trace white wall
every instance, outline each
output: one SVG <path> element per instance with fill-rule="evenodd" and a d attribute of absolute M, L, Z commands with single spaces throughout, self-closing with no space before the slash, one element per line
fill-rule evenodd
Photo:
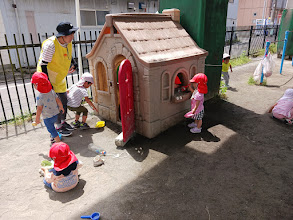
<path fill-rule="evenodd" d="M 293 9 L 293 0 L 288 0 L 287 3 L 287 9 Z"/>
<path fill-rule="evenodd" d="M 239 0 L 234 0 L 234 3 L 228 3 L 227 18 L 227 20 L 226 27 L 237 26 L 237 18 L 238 8 L 238 4 Z"/>
<path fill-rule="evenodd" d="M 24 34 L 26 43 L 31 43 L 31 41 L 29 33 L 32 33 L 34 43 L 39 43 L 37 33 L 40 33 L 41 42 L 46 39 L 45 32 L 50 37 L 54 31 L 56 35 L 56 26 L 62 21 L 69 21 L 76 27 L 75 6 L 75 0 L 5 0 L 0 0 L 0 13 L 2 14 L 3 26 L 0 19 L 0 40 L 3 35 L 2 32 L 7 34 L 9 44 L 15 44 L 14 41 L 13 34 L 16 35 L 18 43 L 23 44 L 22 36 L 19 39 L 19 29 L 21 34 Z M 106 10 L 112 13 L 134 13 L 144 13 L 144 10 L 139 10 L 139 2 L 143 2 L 147 4 L 146 12 L 155 13 L 158 9 L 158 1 L 146 0 L 80 0 L 80 9 Z M 97 36 L 103 25 L 98 26 L 86 27 L 81 27 L 81 40 L 84 40 L 84 32 L 85 30 L 87 40 L 89 40 L 89 31 L 97 31 Z M 134 2 L 136 10 L 131 9 L 127 9 L 127 2 Z M 31 60 L 29 65 L 34 65 L 33 52 L 28 50 L 29 56 Z M 18 63 L 15 53 L 12 57 L 14 63 Z M 16 9 L 12 7 L 13 1 L 16 1 Z M 83 57 L 86 53 L 85 48 L 83 48 Z M 92 34 L 92 39 L 96 38 L 94 32 Z M 16 12 L 17 11 L 19 18 L 17 22 Z M 36 54 L 38 57 L 39 53 L 37 48 Z M 26 64 L 25 58 L 23 63 Z M 0 42 L 3 45 L 1 41 Z"/>

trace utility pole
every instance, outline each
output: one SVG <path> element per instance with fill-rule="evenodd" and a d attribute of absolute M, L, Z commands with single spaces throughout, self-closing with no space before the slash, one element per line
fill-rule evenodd
<path fill-rule="evenodd" d="M 271 17 L 274 24 L 275 24 L 275 16 L 276 18 L 275 13 L 276 13 L 277 1 L 279 0 L 274 0 L 274 2 L 272 10 L 272 16 Z"/>
<path fill-rule="evenodd" d="M 264 4 L 263 9 L 262 19 L 266 18 L 265 17 L 266 6 L 267 0 L 264 0 Z"/>

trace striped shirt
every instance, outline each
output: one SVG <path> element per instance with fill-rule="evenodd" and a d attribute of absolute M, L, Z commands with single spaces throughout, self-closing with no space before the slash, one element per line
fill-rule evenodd
<path fill-rule="evenodd" d="M 71 107 L 76 108 L 80 106 L 82 101 L 84 97 L 88 97 L 87 89 L 82 86 L 83 87 L 78 86 L 74 84 L 69 89 L 69 93 L 67 95 L 67 101 L 68 99 L 67 105 Z"/>
<path fill-rule="evenodd" d="M 41 55 L 41 60 L 40 58 L 41 62 L 40 65 L 46 65 L 52 61 L 52 58 L 55 52 L 55 46 L 53 41 L 52 40 L 48 40 L 43 44 L 42 48 L 43 52 Z M 68 43 L 62 44 L 58 41 L 58 37 L 57 40 L 62 47 L 67 48 Z M 47 63 L 44 63 L 45 62 Z"/>

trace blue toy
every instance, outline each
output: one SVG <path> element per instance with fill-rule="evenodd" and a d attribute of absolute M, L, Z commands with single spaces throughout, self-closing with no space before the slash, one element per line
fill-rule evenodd
<path fill-rule="evenodd" d="M 85 216 L 81 216 L 82 219 L 86 219 L 99 220 L 100 216 L 100 213 L 96 212 L 91 215 Z"/>

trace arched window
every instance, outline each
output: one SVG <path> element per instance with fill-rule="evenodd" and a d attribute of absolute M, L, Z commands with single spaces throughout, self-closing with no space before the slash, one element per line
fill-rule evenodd
<path fill-rule="evenodd" d="M 170 99 L 170 76 L 168 72 L 164 72 L 162 75 L 161 82 L 162 87 L 161 91 L 162 93 L 161 98 L 163 102 L 165 101 L 169 101 Z"/>
<path fill-rule="evenodd" d="M 196 70 L 196 66 L 194 65 L 192 65 L 190 69 L 190 78 L 191 80 L 196 73 L 197 73 Z"/>
<path fill-rule="evenodd" d="M 96 70 L 97 71 L 98 81 L 97 79 L 98 83 L 98 90 L 108 92 L 107 76 L 105 67 L 103 63 L 102 62 L 98 62 Z"/>
<path fill-rule="evenodd" d="M 172 78 L 172 91 L 172 102 L 177 103 L 183 102 L 190 98 L 190 94 L 191 94 L 188 87 L 189 87 L 189 75 L 188 71 L 184 68 L 179 68 L 174 74 Z"/>
<path fill-rule="evenodd" d="M 178 72 L 175 78 L 174 85 L 174 94 L 181 93 L 181 92 L 185 92 L 187 89 L 189 82 L 188 76 L 182 72 Z"/>

